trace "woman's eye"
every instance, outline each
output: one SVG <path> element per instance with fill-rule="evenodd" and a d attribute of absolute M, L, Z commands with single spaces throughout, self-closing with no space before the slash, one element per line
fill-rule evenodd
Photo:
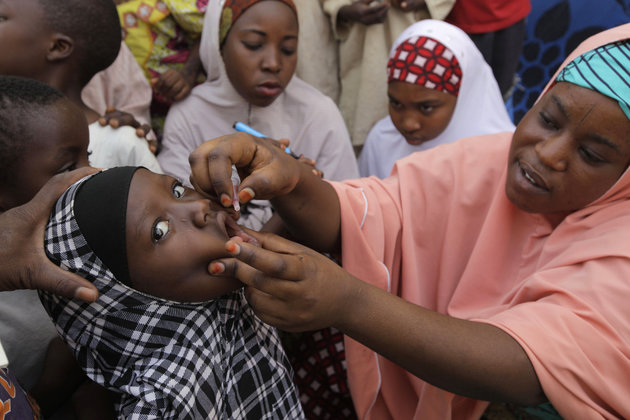
<path fill-rule="evenodd" d="M 152 229 L 152 241 L 156 243 L 157 242 L 164 238 L 167 234 L 169 230 L 169 222 L 165 220 L 161 220 L 156 223 L 155 223 Z"/>
<path fill-rule="evenodd" d="M 602 158 L 587 148 L 585 147 L 580 147 L 580 152 L 584 159 L 589 162 L 595 164 L 602 163 L 605 161 Z"/>
<path fill-rule="evenodd" d="M 179 198 L 181 198 L 185 193 L 185 187 L 183 187 L 180 183 L 176 183 L 173 187 L 173 193 L 174 197 Z"/>
<path fill-rule="evenodd" d="M 544 126 L 549 128 L 553 129 L 557 128 L 556 125 L 548 116 L 541 112 L 539 115 L 542 122 Z"/>

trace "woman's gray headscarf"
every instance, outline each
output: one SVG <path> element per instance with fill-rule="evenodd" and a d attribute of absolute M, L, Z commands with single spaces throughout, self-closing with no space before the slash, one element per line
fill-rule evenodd
<path fill-rule="evenodd" d="M 302 418 L 303 414 L 292 379 L 292 371 L 281 347 L 277 332 L 256 318 L 240 290 L 208 302 L 191 304 L 174 302 L 150 296 L 134 290 L 119 280 L 92 248 L 92 242 L 108 242 L 91 238 L 89 242 L 81 230 L 75 214 L 77 198 L 92 181 L 98 181 L 100 194 L 110 194 L 109 202 L 99 213 L 122 207 L 116 200 L 125 200 L 135 168 L 116 168 L 88 176 L 70 187 L 57 202 L 46 229 L 45 250 L 50 259 L 58 265 L 91 281 L 99 290 L 99 299 L 93 303 L 65 299 L 47 292 L 40 292 L 40 298 L 62 337 L 72 349 L 81 367 L 92 380 L 121 395 L 118 403 L 119 417 L 127 419 L 229 419 L 240 418 L 263 419 L 280 418 L 289 419 Z M 107 226 L 99 232 L 120 232 L 121 226 Z M 110 223 L 120 223 L 123 218 L 111 214 Z M 97 214 L 87 214 L 94 219 L 89 224 L 100 221 Z M 123 189 L 124 193 L 102 191 L 108 189 Z M 106 253 L 111 265 L 120 255 L 114 258 Z M 113 268 L 119 274 L 126 265 Z"/>

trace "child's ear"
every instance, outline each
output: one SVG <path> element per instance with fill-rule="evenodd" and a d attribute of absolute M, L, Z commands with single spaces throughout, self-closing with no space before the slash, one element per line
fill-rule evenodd
<path fill-rule="evenodd" d="M 52 61 L 57 61 L 66 59 L 71 56 L 74 49 L 74 42 L 72 38 L 68 36 L 63 34 L 58 33 L 55 34 L 48 50 L 47 56 L 47 60 Z"/>

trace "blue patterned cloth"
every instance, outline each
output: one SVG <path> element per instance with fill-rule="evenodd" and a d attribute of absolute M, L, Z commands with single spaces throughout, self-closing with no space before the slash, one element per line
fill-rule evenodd
<path fill-rule="evenodd" d="M 531 107 L 565 58 L 585 39 L 604 30 L 630 22 L 630 0 L 531 0 L 532 10 L 527 19 L 526 36 L 517 74 L 519 81 L 512 95 L 506 103 L 509 112 L 514 122 L 518 123 L 522 117 Z"/>

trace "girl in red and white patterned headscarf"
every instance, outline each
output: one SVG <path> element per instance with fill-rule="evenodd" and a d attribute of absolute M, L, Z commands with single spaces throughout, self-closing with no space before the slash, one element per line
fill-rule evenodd
<path fill-rule="evenodd" d="M 428 19 L 413 24 L 402 33 L 392 47 L 387 67 L 388 81 L 389 115 L 377 123 L 370 131 L 359 159 L 359 167 L 362 176 L 376 175 L 381 178 L 388 176 L 395 161 L 413 152 L 423 150 L 464 137 L 513 130 L 514 126 L 509 117 L 492 71 L 468 36 L 458 28 L 442 21 Z"/>

